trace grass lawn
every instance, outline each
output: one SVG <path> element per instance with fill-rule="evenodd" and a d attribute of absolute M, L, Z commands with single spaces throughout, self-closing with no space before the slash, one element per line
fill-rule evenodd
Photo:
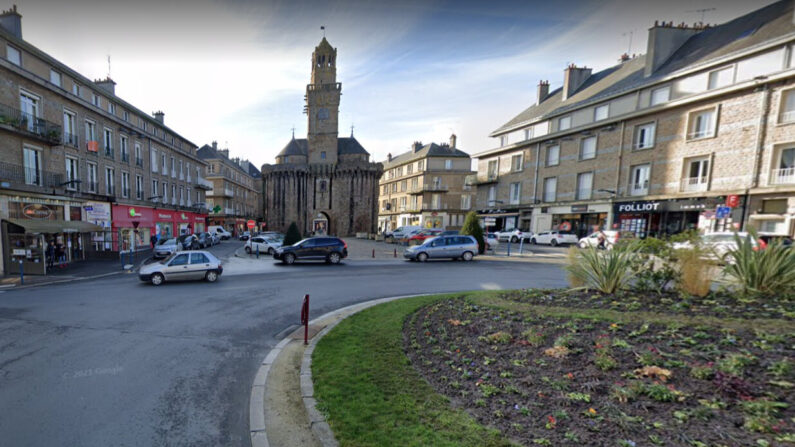
<path fill-rule="evenodd" d="M 795 445 L 795 331 L 791 302 L 783 302 L 783 308 L 768 309 L 764 303 L 727 307 L 730 311 L 716 311 L 713 302 L 694 301 L 683 307 L 667 297 L 643 297 L 643 305 L 630 310 L 618 306 L 612 297 L 592 299 L 581 306 L 556 291 L 484 291 L 401 300 L 370 308 L 342 322 L 319 342 L 313 358 L 313 374 L 317 399 L 340 443 L 347 446 L 382 445 L 452 446 L 545 445 L 645 446 L 654 445 L 707 447 Z"/>
<path fill-rule="evenodd" d="M 434 391 L 411 365 L 404 352 L 402 332 L 405 318 L 423 306 L 450 296 L 437 296 L 400 300 L 373 307 L 356 314 L 342 322 L 319 342 L 313 356 L 313 379 L 320 410 L 327 414 L 329 424 L 341 445 L 350 446 L 507 446 L 512 444 L 504 440 L 498 431 L 483 427 L 464 411 L 451 408 L 449 400 Z"/>

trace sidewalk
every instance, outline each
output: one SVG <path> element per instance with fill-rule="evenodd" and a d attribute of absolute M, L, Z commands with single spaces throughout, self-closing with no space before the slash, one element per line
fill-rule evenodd
<path fill-rule="evenodd" d="M 44 275 L 24 274 L 24 286 L 21 282 L 20 275 L 16 274 L 3 276 L 0 280 L 0 289 L 47 285 L 109 276 L 126 272 L 122 267 L 120 258 L 104 260 L 88 260 L 76 261 L 68 264 L 63 268 L 59 268 L 57 264 Z M 125 264 L 131 264 L 135 267 L 151 256 L 151 251 L 143 251 L 135 254 L 132 263 L 126 255 Z"/>

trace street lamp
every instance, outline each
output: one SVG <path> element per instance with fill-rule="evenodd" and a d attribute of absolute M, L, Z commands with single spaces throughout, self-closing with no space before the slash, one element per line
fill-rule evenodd
<path fill-rule="evenodd" d="M 615 190 L 605 189 L 597 189 L 597 192 L 603 192 L 613 195 L 611 196 L 616 196 L 616 192 Z"/>

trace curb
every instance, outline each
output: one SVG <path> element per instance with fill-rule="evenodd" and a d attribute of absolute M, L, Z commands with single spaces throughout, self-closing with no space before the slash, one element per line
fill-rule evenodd
<path fill-rule="evenodd" d="M 299 376 L 301 396 L 308 416 L 312 432 L 324 447 L 337 447 L 339 444 L 335 438 L 331 429 L 321 412 L 316 407 L 311 371 L 311 364 L 312 354 L 318 341 L 343 320 L 356 313 L 376 305 L 400 299 L 424 296 L 424 294 L 415 294 L 381 298 L 350 305 L 327 313 L 310 321 L 310 325 L 327 318 L 345 314 L 343 318 L 331 323 L 313 337 L 303 354 Z M 252 447 L 269 447 L 265 422 L 265 393 L 269 372 L 272 365 L 285 346 L 294 340 L 288 335 L 280 341 L 266 356 L 257 372 L 251 389 L 249 405 L 250 434 Z"/>

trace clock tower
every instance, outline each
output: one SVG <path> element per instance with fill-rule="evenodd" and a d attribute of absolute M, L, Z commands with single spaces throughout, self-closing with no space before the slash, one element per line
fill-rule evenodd
<path fill-rule="evenodd" d="M 305 111 L 308 116 L 308 149 L 307 154 L 309 163 L 336 163 L 338 152 L 338 120 L 341 91 L 341 83 L 336 83 L 336 51 L 324 37 L 314 51 L 312 57 L 311 83 L 307 85 L 305 98 L 306 102 Z"/>

